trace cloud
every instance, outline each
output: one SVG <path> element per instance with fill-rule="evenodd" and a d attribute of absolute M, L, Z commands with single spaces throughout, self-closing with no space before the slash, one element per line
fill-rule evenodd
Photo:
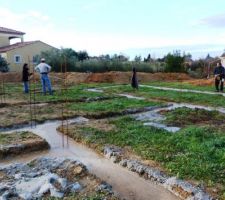
<path fill-rule="evenodd" d="M 20 29 L 24 27 L 26 27 L 32 23 L 34 23 L 34 25 L 46 23 L 49 23 L 50 21 L 49 16 L 43 14 L 43 13 L 36 11 L 32 10 L 25 13 L 16 13 L 7 8 L 0 7 L 0 11 L 1 25 L 2 26 L 15 29 Z"/>
<path fill-rule="evenodd" d="M 6 27 L 21 31 L 26 32 L 25 41 L 40 40 L 58 48 L 63 47 L 67 47 L 72 48 L 76 50 L 87 50 L 91 55 L 95 55 L 104 54 L 113 51 L 121 52 L 126 49 L 133 48 L 144 48 L 155 47 L 183 45 L 204 44 L 208 44 L 211 40 L 214 43 L 221 43 L 225 44 L 225 33 L 221 32 L 216 35 L 216 37 L 213 35 L 199 35 L 190 36 L 186 37 L 181 35 L 179 36 L 168 35 L 164 36 L 160 35 L 139 35 L 117 34 L 113 34 L 100 32 L 98 33 L 90 32 L 86 32 L 79 30 L 75 23 L 79 20 L 72 15 L 62 20 L 65 20 L 65 25 L 61 26 L 55 19 L 39 11 L 33 10 L 29 10 L 26 12 L 14 12 L 7 8 L 0 7 L 0 16 L 1 22 L 0 26 Z M 103 0 L 99 0 L 100 4 Z"/>
<path fill-rule="evenodd" d="M 225 26 L 225 13 L 223 13 L 223 14 L 211 16 L 206 18 L 201 19 L 195 23 L 197 24 L 195 25 L 204 25 L 217 28 L 224 28 Z"/>

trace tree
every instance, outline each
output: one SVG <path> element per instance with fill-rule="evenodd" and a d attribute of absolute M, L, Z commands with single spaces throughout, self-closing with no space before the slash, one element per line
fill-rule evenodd
<path fill-rule="evenodd" d="M 79 61 L 83 61 L 89 58 L 89 56 L 87 52 L 85 51 L 80 51 L 76 53 L 76 55 Z"/>
<path fill-rule="evenodd" d="M 62 71 L 61 70 L 61 65 L 62 67 L 63 72 L 66 64 L 67 70 L 68 71 L 73 71 L 75 66 L 75 63 L 78 59 L 76 53 L 73 49 L 69 48 L 62 48 L 60 49 L 55 49 L 48 51 L 46 51 L 41 53 L 41 57 L 43 57 L 47 60 L 45 61 L 52 66 L 52 70 L 58 72 Z"/>
<path fill-rule="evenodd" d="M 99 60 L 106 61 L 110 61 L 110 55 L 108 54 L 104 55 L 100 55 L 99 58 L 98 56 Z"/>
<path fill-rule="evenodd" d="M 192 60 L 192 55 L 189 53 L 185 54 L 184 53 L 184 58 L 188 60 Z"/>
<path fill-rule="evenodd" d="M 118 57 L 119 61 L 124 62 L 128 61 L 129 59 L 129 58 L 122 54 L 121 53 Z"/>
<path fill-rule="evenodd" d="M 184 66 L 185 57 L 180 55 L 182 54 L 179 52 L 181 51 L 177 51 L 177 50 L 172 53 L 174 54 L 169 53 L 166 57 L 166 71 L 169 72 L 183 72 L 185 71 Z"/>
<path fill-rule="evenodd" d="M 9 70 L 8 64 L 6 60 L 2 57 L 0 55 L 0 72 L 8 72 Z"/>
<path fill-rule="evenodd" d="M 154 59 L 151 58 L 151 54 L 148 54 L 147 58 L 144 58 L 144 62 L 150 62 Z"/>
<path fill-rule="evenodd" d="M 111 59 L 112 61 L 121 62 L 125 62 L 129 60 L 129 57 L 124 56 L 126 55 L 121 54 L 117 55 L 118 54 L 114 54 Z"/>
<path fill-rule="evenodd" d="M 140 55 L 138 56 L 136 55 L 134 59 L 135 62 L 141 62 L 142 61 L 142 57 Z"/>

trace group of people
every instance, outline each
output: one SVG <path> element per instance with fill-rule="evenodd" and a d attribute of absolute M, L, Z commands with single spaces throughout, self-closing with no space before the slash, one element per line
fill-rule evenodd
<path fill-rule="evenodd" d="M 51 66 L 50 66 L 46 63 L 44 58 L 42 58 L 41 61 L 41 63 L 35 67 L 35 71 L 39 72 L 42 86 L 42 91 L 45 96 L 46 94 L 46 86 L 48 89 L 48 91 L 51 96 L 52 94 L 52 89 L 50 80 L 48 76 L 48 74 L 51 70 Z M 217 65 L 214 71 L 215 81 L 215 87 L 217 92 L 223 92 L 224 86 L 225 73 L 225 69 L 222 65 L 221 63 L 217 63 Z M 25 93 L 29 93 L 29 80 L 30 78 L 33 74 L 29 72 L 29 68 L 27 63 L 25 63 L 23 67 L 22 80 L 24 84 L 24 91 Z M 136 68 L 134 67 L 132 71 L 133 71 L 133 74 L 131 80 L 131 85 L 134 89 L 138 89 L 138 82 Z"/>
<path fill-rule="evenodd" d="M 42 91 L 45 96 L 46 94 L 46 86 L 48 89 L 48 91 L 51 96 L 53 94 L 50 80 L 48 76 L 48 74 L 51 70 L 51 66 L 50 66 L 46 63 L 44 58 L 42 58 L 41 61 L 42 62 L 35 67 L 35 71 L 39 73 L 40 75 L 41 82 L 42 86 Z M 29 93 L 29 81 L 31 77 L 33 74 L 29 72 L 29 68 L 27 63 L 26 63 L 23 65 L 22 80 L 24 84 L 24 93 Z"/>

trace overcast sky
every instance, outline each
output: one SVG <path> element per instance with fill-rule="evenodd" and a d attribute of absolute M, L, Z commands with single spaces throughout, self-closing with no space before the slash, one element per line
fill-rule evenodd
<path fill-rule="evenodd" d="M 200 45 L 206 53 L 207 44 L 214 45 L 216 50 L 221 50 L 221 45 L 225 45 L 225 0 L 172 0 L 168 1 L 164 0 L 63 0 L 65 1 L 57 0 L 0 0 L 0 26 L 14 29 L 26 32 L 25 40 L 40 40 L 56 47 L 70 47 L 76 50 L 87 50 L 90 54 L 95 55 L 103 54 L 113 52 L 122 52 L 129 49 L 152 48 L 170 46 L 174 47 L 184 45 Z"/>

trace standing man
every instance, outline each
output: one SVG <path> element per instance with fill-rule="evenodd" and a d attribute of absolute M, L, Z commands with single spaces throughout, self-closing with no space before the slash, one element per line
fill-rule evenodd
<path fill-rule="evenodd" d="M 217 63 L 217 66 L 214 71 L 215 80 L 215 84 L 216 90 L 218 93 L 219 91 L 223 92 L 224 83 L 225 71 L 224 67 L 220 64 L 222 63 Z M 220 88 L 219 90 L 219 86 L 220 84 Z"/>
<path fill-rule="evenodd" d="M 27 63 L 24 63 L 23 67 L 22 76 L 22 80 L 24 84 L 24 93 L 29 93 L 29 77 L 33 74 L 29 72 L 29 68 Z"/>
<path fill-rule="evenodd" d="M 134 66 L 132 70 L 133 72 L 131 80 L 131 84 L 132 88 L 137 89 L 138 89 L 138 82 L 136 69 Z"/>
<path fill-rule="evenodd" d="M 49 77 L 48 78 L 48 74 L 51 70 L 51 68 L 46 62 L 45 64 L 45 60 L 43 57 L 41 60 L 41 63 L 35 67 L 35 71 L 38 71 L 39 72 L 41 76 L 42 90 L 44 95 L 46 95 L 46 86 L 48 87 L 48 91 L 51 96 L 52 94 L 51 83 Z"/>

